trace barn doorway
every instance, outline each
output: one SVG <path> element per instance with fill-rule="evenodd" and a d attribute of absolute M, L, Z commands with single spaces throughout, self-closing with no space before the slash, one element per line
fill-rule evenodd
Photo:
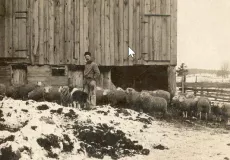
<path fill-rule="evenodd" d="M 125 89 L 128 87 L 132 87 L 138 91 L 145 90 L 154 90 L 159 89 L 168 90 L 168 83 L 167 66 L 129 66 L 125 67 L 121 66 L 123 67 L 113 67 L 111 70 L 111 79 L 115 86 Z"/>

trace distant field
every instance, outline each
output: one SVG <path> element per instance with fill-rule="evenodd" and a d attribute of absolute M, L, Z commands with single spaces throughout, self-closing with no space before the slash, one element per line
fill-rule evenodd
<path fill-rule="evenodd" d="M 197 82 L 195 81 L 199 82 L 214 83 L 230 83 L 230 76 L 227 78 L 217 77 L 216 74 L 190 74 L 186 76 L 186 82 L 190 83 Z M 181 77 L 177 77 L 177 82 L 181 82 Z"/>
<path fill-rule="evenodd" d="M 192 82 L 189 82 L 185 84 L 185 87 L 201 87 L 201 86 L 205 88 L 230 88 L 230 83 L 226 83 L 214 82 L 200 82 L 196 83 Z M 181 87 L 181 82 L 177 82 L 177 87 Z"/>

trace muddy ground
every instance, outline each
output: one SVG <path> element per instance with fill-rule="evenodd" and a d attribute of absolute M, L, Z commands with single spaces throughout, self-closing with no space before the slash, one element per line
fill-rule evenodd
<path fill-rule="evenodd" d="M 0 103 L 0 160 L 10 159 L 15 160 L 20 159 L 25 160 L 29 159 L 38 160 L 58 159 L 60 160 L 107 159 L 140 160 L 228 160 L 230 157 L 230 134 L 229 130 L 225 129 L 223 124 L 215 122 L 208 122 L 192 120 L 187 120 L 179 118 L 175 119 L 166 119 L 156 118 L 127 109 L 118 109 L 107 106 L 99 106 L 94 110 L 88 111 L 65 107 L 52 103 L 44 102 L 24 101 L 8 99 L 4 99 Z"/>

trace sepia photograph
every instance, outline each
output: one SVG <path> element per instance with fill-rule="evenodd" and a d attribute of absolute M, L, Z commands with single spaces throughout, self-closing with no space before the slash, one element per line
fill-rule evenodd
<path fill-rule="evenodd" d="M 230 0 L 0 0 L 0 160 L 157 160 L 230 160 Z"/>

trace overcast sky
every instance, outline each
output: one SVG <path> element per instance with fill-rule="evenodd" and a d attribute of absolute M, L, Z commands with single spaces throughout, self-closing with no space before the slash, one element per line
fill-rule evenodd
<path fill-rule="evenodd" d="M 219 69 L 224 60 L 230 62 L 230 0 L 178 0 L 178 66 L 183 62 L 187 63 L 188 68 L 214 69 Z"/>

